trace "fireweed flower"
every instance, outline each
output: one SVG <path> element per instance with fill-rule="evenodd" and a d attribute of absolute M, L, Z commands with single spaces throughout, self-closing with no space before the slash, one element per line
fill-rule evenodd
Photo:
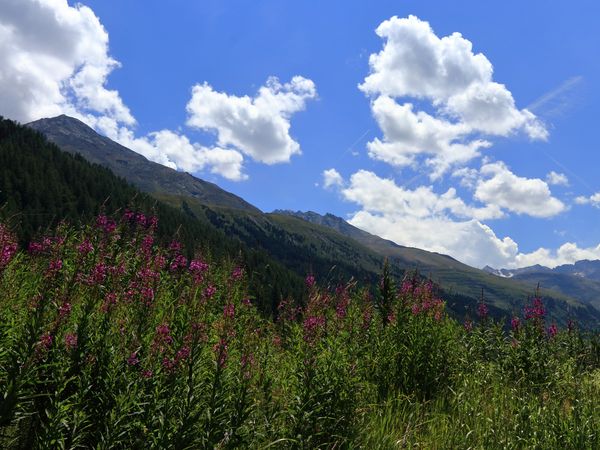
<path fill-rule="evenodd" d="M 513 331 L 514 332 L 518 332 L 520 328 L 521 325 L 520 320 L 518 317 L 512 317 L 511 322 L 511 327 Z"/>
<path fill-rule="evenodd" d="M 173 252 L 179 252 L 181 251 L 183 247 L 181 243 L 179 241 L 175 240 L 173 240 L 169 245 L 169 250 L 171 250 Z"/>
<path fill-rule="evenodd" d="M 202 283 L 203 279 L 203 275 L 209 268 L 208 264 L 200 260 L 195 259 L 190 262 L 188 270 L 191 273 L 194 284 L 198 285 Z"/>
<path fill-rule="evenodd" d="M 45 351 L 49 350 L 52 345 L 53 341 L 53 336 L 49 333 L 51 332 L 45 332 L 40 338 L 38 344 L 39 348 Z"/>
<path fill-rule="evenodd" d="M 149 254 L 151 252 L 153 244 L 154 244 L 154 237 L 151 235 L 146 235 L 143 239 L 141 244 L 142 250 L 145 254 Z"/>
<path fill-rule="evenodd" d="M 76 349 L 77 347 L 78 339 L 76 334 L 72 333 L 68 333 L 67 335 L 66 333 L 64 340 L 66 349 L 70 351 Z"/>
<path fill-rule="evenodd" d="M 60 319 L 64 319 L 70 315 L 72 309 L 72 305 L 68 302 L 64 302 L 59 308 L 59 315 Z"/>
<path fill-rule="evenodd" d="M 147 221 L 147 226 L 151 229 L 156 229 L 158 226 L 158 217 L 156 216 L 151 216 Z"/>
<path fill-rule="evenodd" d="M 304 340 L 309 343 L 314 343 L 320 331 L 325 325 L 325 318 L 320 316 L 310 316 L 304 320 L 303 324 L 304 336 Z"/>
<path fill-rule="evenodd" d="M 43 252 L 44 250 L 42 243 L 36 242 L 31 242 L 28 247 L 28 252 L 33 255 L 37 255 Z"/>
<path fill-rule="evenodd" d="M 102 284 L 105 280 L 107 275 L 107 266 L 103 263 L 99 263 L 95 265 L 87 279 L 87 284 L 91 286 Z"/>
<path fill-rule="evenodd" d="M 131 222 L 133 221 L 135 217 L 135 213 L 132 211 L 128 209 L 126 209 L 123 214 L 122 219 L 123 221 L 127 222 Z"/>
<path fill-rule="evenodd" d="M 61 259 L 55 259 L 50 261 L 47 269 L 45 275 L 48 277 L 52 277 L 56 275 L 62 269 L 63 265 L 63 263 Z"/>
<path fill-rule="evenodd" d="M 525 306 L 524 311 L 524 316 L 527 321 L 531 319 L 536 320 L 543 320 L 545 317 L 546 311 L 543 305 L 541 298 L 535 297 L 531 305 Z"/>
<path fill-rule="evenodd" d="M 414 315 L 418 315 L 421 310 L 420 305 L 416 303 L 412 305 L 411 309 L 411 313 Z"/>
<path fill-rule="evenodd" d="M 229 303 L 224 308 L 223 313 L 223 317 L 227 319 L 233 319 L 235 315 L 235 307 L 233 304 Z"/>
<path fill-rule="evenodd" d="M 106 295 L 103 302 L 101 306 L 101 311 L 105 313 L 109 311 L 117 302 L 117 296 L 116 294 L 111 292 Z"/>
<path fill-rule="evenodd" d="M 146 216 L 142 213 L 137 213 L 135 216 L 135 221 L 139 226 L 146 227 L 147 225 L 147 220 Z"/>
<path fill-rule="evenodd" d="M 181 255 L 177 255 L 172 261 L 170 266 L 170 270 L 173 272 L 178 270 L 179 269 L 185 269 L 187 266 L 187 259 L 185 256 Z"/>
<path fill-rule="evenodd" d="M 305 280 L 305 283 L 308 288 L 312 288 L 315 284 L 315 277 L 312 275 L 308 275 Z"/>
<path fill-rule="evenodd" d="M 204 291 L 204 296 L 207 300 L 213 297 L 215 294 L 217 290 L 215 286 L 209 285 Z"/>
<path fill-rule="evenodd" d="M 188 359 L 191 353 L 190 347 L 186 345 L 184 345 L 176 354 L 174 360 L 176 364 L 178 364 Z"/>
<path fill-rule="evenodd" d="M 489 313 L 489 309 L 487 305 L 483 302 L 480 302 L 478 306 L 477 314 L 482 320 L 487 318 Z"/>
<path fill-rule="evenodd" d="M 556 324 L 554 323 L 550 325 L 547 330 L 547 333 L 550 338 L 554 338 L 558 332 L 558 328 Z"/>
<path fill-rule="evenodd" d="M 162 255 L 157 255 L 154 259 L 154 266 L 156 270 L 161 270 L 165 267 L 167 262 L 166 258 Z"/>
<path fill-rule="evenodd" d="M 234 281 L 236 281 L 242 278 L 243 276 L 244 271 L 243 268 L 239 267 L 236 267 L 233 271 L 231 276 Z"/>
<path fill-rule="evenodd" d="M 78 252 L 83 256 L 85 256 L 92 252 L 94 248 L 91 242 L 87 239 L 86 239 L 81 243 L 77 246 L 77 248 Z"/>
<path fill-rule="evenodd" d="M 133 351 L 127 360 L 127 364 L 131 366 L 135 366 L 139 364 L 139 360 L 138 355 L 136 350 L 134 353 Z"/>
<path fill-rule="evenodd" d="M 165 323 L 157 326 L 155 336 L 152 345 L 152 353 L 163 353 L 174 341 L 170 331 L 169 326 Z"/>
<path fill-rule="evenodd" d="M 112 234 L 116 229 L 116 224 L 114 220 L 104 215 L 101 215 L 97 217 L 96 222 L 97 228 L 101 229 L 102 230 L 107 234 Z"/>

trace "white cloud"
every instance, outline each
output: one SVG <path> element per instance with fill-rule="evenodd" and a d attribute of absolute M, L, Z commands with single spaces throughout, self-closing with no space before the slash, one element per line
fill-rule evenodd
<path fill-rule="evenodd" d="M 354 213 L 350 221 L 353 225 L 402 245 L 414 247 L 450 255 L 461 261 L 476 267 L 487 265 L 510 268 L 537 263 L 556 265 L 594 254 L 595 249 L 579 249 L 573 244 L 564 244 L 555 254 L 543 248 L 528 254 L 520 253 L 517 243 L 510 237 L 498 237 L 490 227 L 480 221 L 503 217 L 505 209 L 509 210 L 522 209 L 529 214 L 546 215 L 555 205 L 551 197 L 546 197 L 541 181 L 516 177 L 501 163 L 487 163 L 482 170 L 474 173 L 469 169 L 469 175 L 478 178 L 473 181 L 473 186 L 479 185 L 490 198 L 482 208 L 467 204 L 458 195 L 452 187 L 442 194 L 435 193 L 432 186 L 423 186 L 410 190 L 397 185 L 393 179 L 380 178 L 372 172 L 361 170 L 353 174 L 346 186 L 340 190 L 343 198 L 359 205 L 361 210 Z M 518 199 L 518 195 L 533 198 L 533 202 L 538 201 L 542 205 L 528 204 L 528 200 Z M 515 184 L 514 190 L 503 185 L 504 180 Z M 503 182 L 496 181 L 489 185 L 484 185 L 499 176 Z M 506 204 L 511 198 L 514 204 Z"/>
<path fill-rule="evenodd" d="M 0 114 L 24 122 L 63 113 L 78 118 L 102 133 L 154 161 L 172 168 L 190 172 L 206 170 L 237 182 L 248 178 L 243 172 L 244 157 L 239 149 L 259 160 L 268 163 L 287 161 L 290 155 L 301 151 L 299 145 L 289 137 L 289 118 L 291 114 L 304 108 L 305 101 L 316 96 L 314 82 L 301 77 L 294 77 L 291 82 L 282 85 L 274 77 L 262 88 L 250 107 L 239 107 L 228 116 L 212 117 L 219 121 L 219 142 L 212 148 L 189 142 L 187 136 L 168 130 L 155 131 L 140 137 L 133 130 L 136 121 L 117 91 L 106 88 L 109 74 L 121 65 L 109 53 L 109 36 L 98 18 L 90 8 L 79 4 L 70 7 L 66 0 L 3 0 L 0 4 Z M 244 104 L 248 97 L 237 98 L 213 92 L 212 100 L 229 99 L 229 106 L 236 102 Z M 195 103 L 199 98 L 198 90 L 209 88 L 207 84 L 194 88 L 194 96 L 187 107 L 193 111 L 204 106 Z M 194 124 L 200 117 L 193 113 L 189 120 Z"/>
<path fill-rule="evenodd" d="M 569 181 L 567 176 L 566 175 L 562 173 L 558 173 L 554 171 L 550 171 L 552 172 L 549 172 L 546 178 L 547 183 L 551 185 L 565 186 L 569 186 Z"/>
<path fill-rule="evenodd" d="M 600 208 L 600 192 L 597 192 L 589 197 L 581 196 L 576 197 L 575 199 L 575 203 L 581 205 L 589 204 L 595 207 Z"/>
<path fill-rule="evenodd" d="M 271 77 L 254 98 L 246 96 L 239 97 L 216 91 L 207 83 L 193 86 L 192 97 L 187 106 L 189 116 L 187 124 L 204 130 L 216 130 L 218 145 L 226 147 L 231 146 L 250 156 L 255 160 L 268 164 L 288 162 L 292 155 L 301 153 L 300 146 L 290 135 L 290 119 L 293 114 L 304 109 L 307 100 L 316 98 L 316 88 L 311 80 L 296 75 L 289 83 L 281 84 L 277 78 Z"/>
<path fill-rule="evenodd" d="M 581 248 L 575 243 L 567 242 L 555 250 L 541 248 L 533 252 L 526 254 L 520 254 L 516 256 L 515 260 L 510 267 L 525 267 L 538 264 L 548 267 L 553 268 L 559 265 L 568 264 L 572 264 L 578 261 L 586 259 L 591 260 L 595 260 L 600 259 L 600 246 L 585 248 Z"/>
<path fill-rule="evenodd" d="M 66 0 L 3 0 L 0 4 L 0 95 L 1 114 L 23 122 L 46 116 L 51 116 L 66 112 L 73 114 L 93 111 L 110 116 L 121 123 L 132 125 L 135 121 L 117 92 L 105 87 L 108 74 L 120 64 L 108 55 L 108 34 L 91 9 L 83 5 L 69 6 Z"/>
<path fill-rule="evenodd" d="M 551 217 L 564 211 L 566 207 L 561 201 L 552 196 L 547 183 L 540 179 L 533 179 L 520 177 L 511 172 L 505 164 L 499 162 L 484 164 L 480 170 L 481 177 L 477 184 L 474 195 L 476 199 L 488 205 L 493 205 L 520 214 L 525 214 L 535 217 Z"/>
<path fill-rule="evenodd" d="M 412 216 L 392 216 L 380 215 L 364 211 L 359 211 L 351 218 L 350 223 L 362 229 L 405 246 L 415 247 L 452 256 L 460 261 L 475 267 L 481 267 L 486 264 L 498 267 L 507 267 L 507 262 L 513 260 L 518 250 L 517 244 L 509 237 L 501 239 L 496 236 L 492 229 L 476 220 L 456 221 L 444 216 L 424 218 L 419 218 Z"/>
<path fill-rule="evenodd" d="M 326 188 L 335 187 L 339 187 L 343 186 L 344 182 L 343 178 L 340 174 L 336 169 L 332 168 L 333 169 L 323 170 L 323 187 Z"/>
<path fill-rule="evenodd" d="M 452 165 L 465 163 L 479 155 L 479 149 L 487 147 L 491 144 L 484 140 L 473 140 L 465 143 L 465 137 L 470 133 L 470 129 L 463 124 L 450 122 L 436 118 L 422 111 L 414 112 L 412 104 L 408 103 L 401 105 L 388 96 L 382 95 L 375 99 L 371 105 L 373 115 L 384 135 L 383 142 L 377 138 L 367 144 L 370 156 L 394 166 L 404 166 L 414 164 L 416 156 L 422 154 L 430 156 L 426 163 L 434 168 L 430 175 L 432 179 L 436 179 Z"/>
<path fill-rule="evenodd" d="M 406 217 L 410 216 L 418 219 L 449 214 L 463 218 L 473 218 L 482 219 L 497 218 L 503 215 L 500 209 L 493 205 L 480 208 L 470 206 L 458 197 L 455 189 L 451 188 L 442 194 L 436 194 L 431 186 L 421 186 L 414 190 L 409 190 L 399 186 L 391 179 L 384 179 L 369 171 L 361 170 L 352 175 L 348 186 L 341 190 L 343 197 L 348 200 L 360 204 L 365 211 L 396 217 Z"/>
<path fill-rule="evenodd" d="M 520 130 L 533 139 L 547 139 L 547 130 L 535 115 L 526 109 L 518 110 L 512 95 L 504 85 L 492 80 L 493 66 L 483 54 L 473 52 L 472 43 L 457 33 L 440 38 L 433 31 L 428 23 L 413 16 L 401 19 L 395 16 L 379 24 L 376 32 L 385 42 L 383 50 L 370 56 L 370 73 L 359 88 L 376 99 L 371 102 L 373 114 L 384 134 L 383 141 L 376 139 L 368 144 L 371 156 L 396 166 L 413 165 L 418 154 L 429 155 L 426 163 L 434 168 L 432 179 L 437 178 L 452 166 L 463 164 L 479 155 L 478 150 L 489 146 L 489 142 L 476 135 L 508 136 Z M 435 116 L 420 111 L 414 112 L 412 103 L 398 104 L 395 99 L 406 98 L 429 101 L 435 112 Z"/>

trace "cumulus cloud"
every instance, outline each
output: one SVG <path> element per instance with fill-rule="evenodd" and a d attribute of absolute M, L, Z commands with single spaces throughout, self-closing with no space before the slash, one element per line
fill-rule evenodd
<path fill-rule="evenodd" d="M 525 254 L 518 254 L 515 258 L 514 262 L 508 267 L 525 267 L 538 264 L 548 267 L 553 268 L 559 265 L 568 264 L 572 264 L 578 261 L 586 259 L 591 260 L 595 260 L 600 259 L 600 245 L 594 247 L 582 248 L 575 243 L 571 242 L 567 242 L 555 250 L 544 248 L 540 248 L 533 252 Z"/>
<path fill-rule="evenodd" d="M 289 83 L 282 84 L 276 77 L 270 77 L 265 86 L 261 87 L 255 97 L 244 96 L 239 97 L 216 91 L 207 83 L 193 86 L 192 97 L 187 106 L 189 117 L 186 124 L 205 130 L 216 131 L 218 144 L 222 146 L 232 146 L 255 160 L 268 164 L 288 162 L 292 155 L 301 153 L 300 146 L 290 135 L 290 119 L 293 114 L 304 109 L 307 100 L 313 99 L 317 96 L 315 85 L 311 80 L 296 75 Z"/>
<path fill-rule="evenodd" d="M 569 186 L 569 182 L 568 178 L 565 174 L 561 173 L 558 173 L 554 171 L 552 171 L 547 174 L 546 179 L 547 183 L 551 185 L 564 186 Z"/>
<path fill-rule="evenodd" d="M 486 264 L 498 267 L 509 267 L 508 262 L 513 260 L 518 250 L 518 246 L 510 237 L 498 238 L 490 227 L 476 220 L 455 221 L 443 216 L 439 217 L 419 218 L 412 216 L 387 216 L 363 211 L 359 211 L 348 221 L 357 227 L 402 245 L 419 248 L 452 256 L 458 260 L 474 267 L 481 267 Z"/>
<path fill-rule="evenodd" d="M 5 116 L 24 122 L 46 116 L 52 116 L 65 112 L 74 114 L 92 111 L 109 116 L 121 123 L 132 125 L 135 121 L 129 110 L 124 104 L 117 91 L 107 89 L 105 85 L 109 73 L 120 64 L 108 54 L 108 34 L 92 10 L 88 7 L 78 4 L 72 7 L 64 0 L 3 0 L 0 4 L 0 104 Z"/>
<path fill-rule="evenodd" d="M 323 188 L 339 187 L 343 186 L 344 182 L 343 178 L 340 174 L 336 169 L 332 168 L 333 169 L 323 170 Z"/>
<path fill-rule="evenodd" d="M 453 165 L 464 163 L 478 156 L 478 150 L 490 146 L 488 141 L 473 137 L 478 135 L 505 136 L 521 131 L 533 139 L 547 139 L 547 130 L 534 114 L 526 109 L 518 109 L 511 93 L 504 85 L 493 81 L 493 68 L 491 62 L 481 53 L 474 54 L 472 43 L 457 32 L 439 39 L 428 23 L 413 16 L 401 19 L 395 16 L 379 24 L 376 33 L 385 41 L 382 51 L 369 56 L 370 72 L 359 88 L 374 98 L 371 104 L 373 114 L 384 134 L 383 142 L 377 139 L 369 144 L 370 155 L 396 166 L 412 165 L 417 154 L 429 155 L 427 164 L 434 167 L 432 178 L 438 177 Z M 429 102 L 437 114 L 433 116 L 422 111 L 414 112 L 412 103 L 398 104 L 397 99 L 406 97 Z M 399 121 L 396 132 L 391 132 L 395 121 Z"/>
<path fill-rule="evenodd" d="M 552 196 L 547 183 L 543 180 L 520 177 L 511 172 L 505 164 L 498 162 L 483 165 L 480 171 L 482 177 L 477 184 L 474 195 L 476 199 L 488 205 L 492 205 L 520 214 L 525 214 L 535 217 L 551 217 L 563 212 L 566 208 L 563 202 Z"/>
<path fill-rule="evenodd" d="M 600 208 L 600 192 L 598 192 L 588 197 L 583 196 L 579 196 L 575 198 L 575 203 L 581 205 L 589 204 L 595 207 Z"/>
<path fill-rule="evenodd" d="M 212 91 L 208 85 L 196 86 L 188 107 L 191 124 L 205 128 L 215 128 L 219 131 L 216 145 L 209 147 L 190 142 L 186 136 L 169 130 L 154 131 L 144 136 L 136 136 L 134 129 L 136 121 L 117 90 L 107 89 L 108 76 L 121 64 L 109 55 L 109 35 L 91 8 L 78 4 L 70 7 L 67 0 L 3 0 L 0 4 L 0 114 L 25 123 L 43 117 L 52 117 L 63 113 L 80 119 L 100 132 L 154 161 L 172 168 L 192 172 L 203 170 L 237 181 L 248 178 L 243 172 L 244 153 L 261 162 L 272 163 L 288 161 L 291 154 L 300 153 L 299 144 L 289 137 L 290 115 L 304 108 L 305 100 L 317 96 L 313 81 L 295 76 L 290 83 L 282 84 L 272 77 L 253 100 L 246 97 L 234 97 Z M 200 125 L 206 107 L 211 108 L 211 121 L 205 117 L 205 125 Z M 198 104 L 198 100 L 215 102 Z M 225 105 L 221 102 L 224 97 L 228 100 Z"/>
<path fill-rule="evenodd" d="M 426 163 L 434 169 L 430 174 L 433 179 L 437 178 L 453 165 L 465 163 L 479 155 L 479 149 L 491 146 L 488 141 L 478 139 L 469 141 L 465 141 L 466 136 L 470 133 L 470 129 L 463 123 L 452 123 L 432 116 L 422 111 L 415 112 L 412 104 L 408 103 L 401 105 L 388 96 L 382 95 L 375 99 L 371 105 L 373 115 L 383 133 L 383 140 L 376 138 L 367 144 L 369 154 L 372 158 L 380 160 L 394 166 L 414 165 L 416 156 L 423 154 L 430 156 Z"/>
<path fill-rule="evenodd" d="M 488 264 L 496 264 L 502 267 L 517 254 L 517 244 L 508 237 L 499 239 L 490 228 L 479 221 L 485 218 L 496 218 L 502 216 L 502 212 L 497 206 L 487 206 L 479 208 L 468 205 L 458 197 L 455 189 L 451 188 L 442 194 L 435 193 L 432 187 L 422 186 L 414 190 L 406 189 L 398 185 L 391 179 L 380 178 L 372 172 L 361 170 L 351 176 L 348 185 L 340 191 L 344 198 L 360 205 L 361 209 L 352 216 L 349 222 L 360 228 L 402 245 L 414 247 L 450 255 L 470 265 L 479 266 L 484 260 Z"/>
<path fill-rule="evenodd" d="M 243 156 L 235 150 L 216 147 L 205 147 L 195 143 L 191 143 L 186 136 L 167 130 L 162 130 L 157 132 L 152 132 L 147 137 L 136 138 L 130 133 L 120 136 L 119 140 L 126 143 L 128 147 L 152 160 L 157 161 L 164 165 L 189 172 L 195 172 L 206 169 L 213 173 L 233 181 L 239 181 L 247 179 L 247 175 L 243 173 Z"/>
<path fill-rule="evenodd" d="M 502 217 L 502 212 L 497 206 L 493 205 L 479 208 L 468 205 L 458 196 L 455 189 L 451 188 L 442 194 L 435 193 L 432 186 L 421 186 L 413 190 L 407 189 L 397 185 L 393 179 L 378 177 L 375 173 L 364 170 L 360 170 L 352 175 L 348 186 L 340 191 L 344 198 L 361 205 L 364 211 L 396 217 L 400 216 L 405 217 L 410 216 L 419 219 L 448 214 L 463 218 L 488 219 Z"/>
<path fill-rule="evenodd" d="M 528 214 L 543 216 L 558 207 L 545 190 L 543 181 L 516 177 L 501 163 L 488 163 L 479 171 L 463 171 L 463 175 L 471 177 L 472 187 L 481 186 L 481 196 L 485 198 L 484 206 L 469 205 L 460 198 L 453 187 L 440 194 L 436 193 L 432 186 L 421 186 L 415 189 L 408 189 L 397 185 L 393 179 L 379 177 L 373 172 L 361 170 L 353 174 L 340 192 L 344 199 L 359 205 L 360 209 L 351 216 L 350 223 L 369 232 L 403 245 L 451 255 L 461 261 L 476 267 L 487 265 L 510 268 L 537 263 L 553 266 L 587 255 L 592 255 L 595 249 L 578 249 L 575 244 L 566 244 L 554 252 L 542 248 L 531 253 L 521 253 L 516 242 L 510 236 L 500 237 L 482 220 L 496 219 L 505 216 L 505 211 L 522 210 Z M 534 199 L 528 200 L 519 199 L 519 195 Z M 513 183 L 513 187 L 505 187 L 505 182 Z"/>

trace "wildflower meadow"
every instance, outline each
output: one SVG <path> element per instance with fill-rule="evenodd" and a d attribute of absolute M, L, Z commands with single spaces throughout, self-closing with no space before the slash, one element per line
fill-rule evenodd
<path fill-rule="evenodd" d="M 283 297 L 275 316 L 269 317 L 256 308 L 257 299 L 249 294 L 246 269 L 235 259 L 214 259 L 207 250 L 188 258 L 177 240 L 160 243 L 157 237 L 158 218 L 127 210 L 119 217 L 100 216 L 91 224 L 78 228 L 64 224 L 21 249 L 9 227 L 0 224 L 0 447 L 10 449 L 53 448 L 257 449 L 386 448 L 600 448 L 600 341 L 597 333 L 583 330 L 572 322 L 563 330 L 547 319 L 543 298 L 533 295 L 505 324 L 492 320 L 483 301 L 473 317 L 459 320 L 448 315 L 434 283 L 415 274 L 393 281 L 386 263 L 379 286 L 364 286 L 352 280 L 342 283 L 306 277 L 307 301 Z"/>

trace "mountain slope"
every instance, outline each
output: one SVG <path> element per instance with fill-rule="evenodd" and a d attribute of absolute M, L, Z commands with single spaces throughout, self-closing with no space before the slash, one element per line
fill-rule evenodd
<path fill-rule="evenodd" d="M 322 283 L 331 283 L 352 278 L 372 284 L 379 277 L 384 256 L 391 259 L 395 277 L 401 277 L 406 270 L 419 269 L 425 276 L 429 275 L 442 286 L 449 308 L 460 318 L 468 311 L 474 312 L 482 290 L 493 314 L 499 316 L 520 310 L 527 296 L 531 295 L 535 287 L 513 280 L 500 279 L 465 265 L 448 256 L 400 246 L 358 229 L 334 216 L 293 217 L 289 214 L 264 214 L 254 207 L 237 207 L 241 204 L 249 205 L 240 199 L 232 205 L 230 195 L 219 189 L 219 202 L 209 196 L 196 195 L 188 190 L 173 189 L 172 183 L 163 180 L 163 172 L 178 180 L 182 174 L 152 163 L 111 141 L 98 135 L 79 121 L 63 116 L 30 124 L 45 133 L 67 151 L 80 153 L 92 161 L 99 161 L 153 196 L 203 223 L 208 223 L 228 236 L 238 239 L 249 247 L 267 253 L 275 260 L 300 276 L 313 272 Z M 548 291 L 543 292 L 559 321 L 565 322 L 568 316 L 574 316 L 586 323 L 600 323 L 600 312 L 567 296 Z M 135 163 L 121 164 L 120 152 Z"/>
<path fill-rule="evenodd" d="M 305 294 L 303 277 L 290 270 L 259 248 L 250 248 L 238 239 L 228 235 L 207 221 L 170 206 L 147 194 L 143 193 L 105 168 L 86 161 L 83 157 L 64 152 L 38 132 L 0 117 L 0 218 L 14 227 L 23 245 L 40 232 L 51 230 L 61 221 L 86 223 L 100 212 L 117 213 L 128 207 L 159 216 L 158 237 L 167 243 L 176 238 L 183 242 L 190 257 L 194 250 L 199 249 L 219 259 L 226 258 L 235 259 L 247 269 L 249 286 L 258 306 L 267 313 L 274 312 L 280 300 L 289 297 L 302 299 Z"/>
<path fill-rule="evenodd" d="M 493 275 L 466 265 L 449 256 L 409 247 L 402 246 L 359 229 L 340 218 L 330 214 L 322 215 L 312 212 L 300 212 L 277 210 L 277 214 L 292 216 L 331 228 L 355 240 L 376 253 L 389 258 L 394 264 L 410 269 L 417 269 L 422 273 L 428 275 L 442 286 L 447 292 L 470 298 L 478 298 L 482 292 L 487 301 L 499 309 L 505 311 L 519 311 L 527 297 L 532 295 L 537 283 L 526 277 L 518 277 L 506 278 Z M 550 304 L 564 303 L 563 308 L 575 310 L 580 306 L 579 300 L 596 308 L 597 304 L 589 301 L 589 297 L 594 295 L 594 290 L 587 292 L 584 286 L 566 293 L 554 284 L 541 283 L 541 293 Z M 597 309 L 584 308 L 592 317 L 596 317 L 598 313 Z"/>
<path fill-rule="evenodd" d="M 574 263 L 558 266 L 552 269 L 540 265 L 536 265 L 517 269 L 504 269 L 498 270 L 491 268 L 487 268 L 491 273 L 500 274 L 503 276 L 509 276 L 515 279 L 530 283 L 539 283 L 548 288 L 576 298 L 595 307 L 596 309 L 600 309 L 600 260 L 582 260 Z"/>
<path fill-rule="evenodd" d="M 47 138 L 69 153 L 79 153 L 88 161 L 107 167 L 117 175 L 125 179 L 136 186 L 144 192 L 153 193 L 159 192 L 174 195 L 183 195 L 200 200 L 203 204 L 222 206 L 249 211 L 259 212 L 258 209 L 241 198 L 222 189 L 214 184 L 194 177 L 188 173 L 180 172 L 148 160 L 143 156 L 99 134 L 79 120 L 64 115 L 58 117 L 42 119 L 26 124 L 31 128 L 43 133 Z"/>

